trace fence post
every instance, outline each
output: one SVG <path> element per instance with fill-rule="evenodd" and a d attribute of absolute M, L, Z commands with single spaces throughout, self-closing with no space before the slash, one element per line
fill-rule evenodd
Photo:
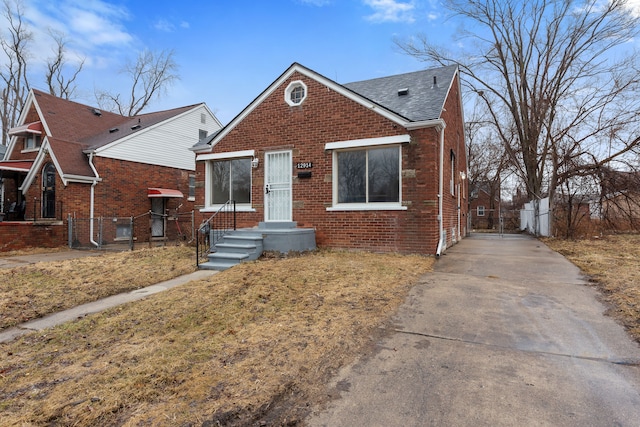
<path fill-rule="evenodd" d="M 195 236 L 196 240 L 196 265 L 198 269 L 199 267 L 199 254 L 200 236 L 200 229 L 199 226 L 197 232 Z"/>
<path fill-rule="evenodd" d="M 134 247 L 134 235 L 133 231 L 134 225 L 134 218 L 132 215 L 130 218 L 130 227 L 129 246 L 131 251 L 133 251 Z"/>
<path fill-rule="evenodd" d="M 67 220 L 68 222 L 68 245 L 71 250 L 72 248 L 73 237 L 72 228 L 72 219 L 71 214 L 68 214 Z"/>
<path fill-rule="evenodd" d="M 99 232 L 98 239 L 98 248 L 102 248 L 103 238 L 103 217 L 99 217 L 98 219 L 99 229 L 98 234 Z"/>

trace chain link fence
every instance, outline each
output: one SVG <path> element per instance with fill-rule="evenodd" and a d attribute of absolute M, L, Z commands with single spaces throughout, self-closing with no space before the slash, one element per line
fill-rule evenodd
<path fill-rule="evenodd" d="M 161 245 L 173 243 L 188 244 L 195 244 L 194 215 L 193 211 L 182 213 L 166 214 L 166 215 L 149 212 L 135 217 L 115 217 L 79 218 L 72 215 L 68 215 L 68 243 L 70 248 L 79 249 L 124 250 L 132 250 L 136 244 Z"/>

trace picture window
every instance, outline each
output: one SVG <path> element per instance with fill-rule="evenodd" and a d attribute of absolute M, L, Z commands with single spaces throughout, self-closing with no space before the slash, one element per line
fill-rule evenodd
<path fill-rule="evenodd" d="M 337 204 L 343 204 L 400 203 L 400 176 L 401 172 L 400 161 L 400 147 L 386 147 L 384 148 L 372 148 L 356 150 L 340 151 L 336 153 L 337 175 Z"/>
<path fill-rule="evenodd" d="M 239 204 L 251 204 L 251 158 L 238 158 L 240 159 L 222 160 L 211 162 L 211 192 L 210 199 L 213 205 L 223 204 L 230 200 L 234 200 Z"/>

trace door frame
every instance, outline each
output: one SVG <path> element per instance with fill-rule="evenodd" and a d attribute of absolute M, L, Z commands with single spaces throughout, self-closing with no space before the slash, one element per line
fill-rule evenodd
<path fill-rule="evenodd" d="M 265 160 L 264 183 L 263 187 L 264 201 L 264 222 L 291 222 L 293 219 L 292 207 L 293 203 L 292 186 L 293 182 L 292 173 L 293 169 L 292 162 L 292 150 L 278 150 L 274 151 L 264 152 Z M 288 179 L 288 183 L 281 183 L 284 184 L 288 184 L 289 199 L 288 200 L 288 219 L 269 219 L 269 213 L 270 201 L 269 194 L 270 190 L 269 186 L 273 183 L 268 182 L 271 163 L 270 156 L 275 154 L 287 154 L 288 158 L 286 176 Z"/>

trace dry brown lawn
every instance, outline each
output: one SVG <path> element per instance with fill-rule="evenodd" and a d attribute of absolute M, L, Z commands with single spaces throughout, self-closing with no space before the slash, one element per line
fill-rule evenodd
<path fill-rule="evenodd" d="M 106 253 L 99 256 L 75 259 L 67 261 L 45 262 L 9 269 L 0 269 L 0 330 L 52 313 L 93 301 L 112 295 L 137 289 L 195 271 L 195 259 L 192 248 L 183 246 L 135 250 L 134 252 Z"/>
<path fill-rule="evenodd" d="M 41 332 L 34 332 L 0 346 L 0 419 L 5 426 L 176 425 L 298 425 L 312 405 L 327 399 L 326 381 L 376 340 L 383 324 L 397 309 L 420 276 L 432 268 L 433 259 L 426 257 L 321 251 L 301 256 L 245 263 L 202 281 L 195 281 L 153 296 Z M 124 279 L 131 286 L 143 286 L 145 256 L 136 252 L 115 257 L 101 269 L 89 270 L 95 259 L 89 258 L 79 281 L 94 283 L 89 288 L 112 288 Z M 21 277 L 17 282 L 28 288 L 34 277 L 65 276 L 72 267 L 64 261 L 55 266 L 41 265 L 0 272 L 3 284 L 5 275 Z M 58 296 L 87 292 L 81 288 L 70 290 L 64 280 L 49 281 L 47 287 L 59 287 Z M 124 276 L 110 277 L 113 270 L 129 271 Z M 41 290 L 27 291 L 32 302 Z"/>
<path fill-rule="evenodd" d="M 600 238 L 575 241 L 555 239 L 545 239 L 545 243 L 551 248 L 563 255 L 583 271 L 600 290 L 604 300 L 609 307 L 608 313 L 624 325 L 636 341 L 640 342 L 640 235 L 632 235 L 628 234 L 607 236 Z"/>

